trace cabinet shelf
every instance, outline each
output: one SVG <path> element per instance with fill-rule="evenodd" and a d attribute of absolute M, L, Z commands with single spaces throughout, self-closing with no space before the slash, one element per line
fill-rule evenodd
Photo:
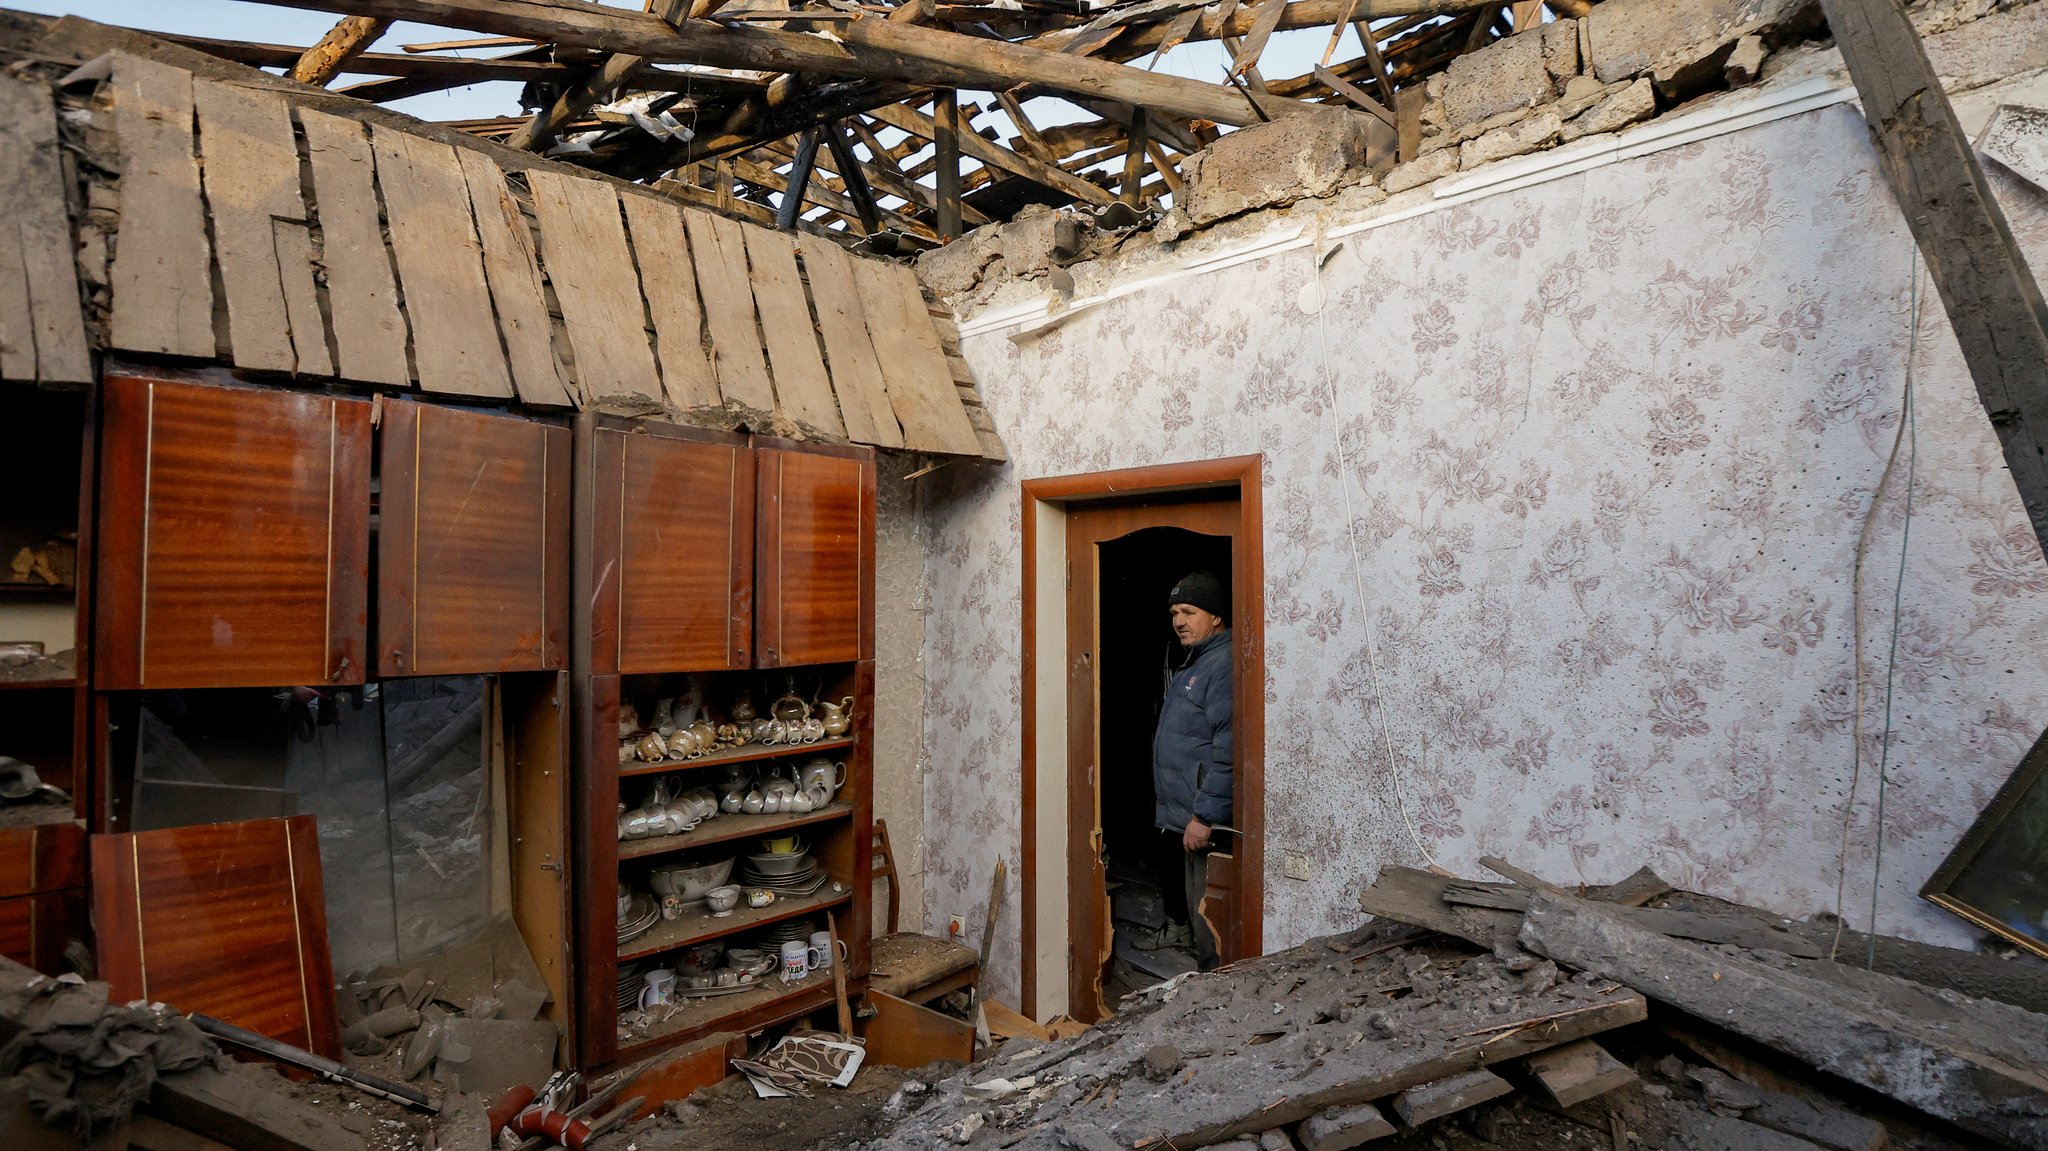
<path fill-rule="evenodd" d="M 646 934 L 619 946 L 616 958 L 621 962 L 644 957 L 679 947 L 720 938 L 779 921 L 831 909 L 851 901 L 854 893 L 848 888 L 835 893 L 830 882 L 813 895 L 794 899 L 781 897 L 765 908 L 741 907 L 725 918 L 714 918 L 704 911 L 692 909 L 679 919 L 663 921 Z"/>
<path fill-rule="evenodd" d="M 787 814 L 721 814 L 689 832 L 620 842 L 618 856 L 621 862 L 663 855 L 708 845 L 775 833 L 781 830 L 814 824 L 850 816 L 854 809 L 850 802 L 840 801 L 809 813 Z"/>
<path fill-rule="evenodd" d="M 58 679 L 26 680 L 14 680 L 0 679 L 0 691 L 53 690 L 74 690 L 79 683 L 74 676 Z"/>
<path fill-rule="evenodd" d="M 740 994 L 687 1000 L 671 1014 L 650 1027 L 645 1034 L 628 1039 L 621 1035 L 619 1055 L 624 1060 L 712 1029 L 752 1031 L 817 1011 L 830 1005 L 835 997 L 832 978 L 828 972 L 817 972 L 794 984 L 784 984 L 772 974 L 756 987 Z"/>
<path fill-rule="evenodd" d="M 743 745 L 738 748 L 708 753 L 696 759 L 650 762 L 633 761 L 619 765 L 620 777 L 633 777 L 802 755 L 819 755 L 853 748 L 855 741 L 851 736 L 823 740 L 813 744 Z"/>

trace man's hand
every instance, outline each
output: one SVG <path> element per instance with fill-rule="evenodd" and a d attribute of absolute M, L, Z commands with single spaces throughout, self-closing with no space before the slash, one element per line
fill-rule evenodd
<path fill-rule="evenodd" d="M 1191 818 L 1184 831 L 1183 838 L 1184 849 L 1190 852 L 1206 849 L 1211 843 L 1211 827 L 1196 818 Z"/>

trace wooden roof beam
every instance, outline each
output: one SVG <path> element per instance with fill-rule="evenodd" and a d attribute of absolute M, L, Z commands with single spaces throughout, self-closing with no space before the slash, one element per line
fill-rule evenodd
<path fill-rule="evenodd" d="M 390 27 L 390 20 L 368 17 L 352 16 L 343 18 L 315 44 L 308 48 L 292 66 L 288 74 L 294 81 L 323 87 L 353 59 L 361 54 Z"/>
<path fill-rule="evenodd" d="M 924 85 L 993 90 L 1032 82 L 1059 90 L 1101 95 L 1170 115 L 1236 125 L 1258 122 L 1261 118 L 1227 87 L 997 40 L 987 40 L 874 18 L 834 24 L 835 40 L 797 32 L 687 20 L 672 27 L 652 13 L 638 13 L 575 0 L 538 3 L 533 0 L 271 0 L 283 6 L 389 19 L 414 20 L 639 56 L 649 60 L 687 60 L 720 67 L 911 81 Z M 1311 105 L 1274 100 L 1264 110 L 1266 116 L 1328 113 Z M 1377 3 L 1465 5 L 1466 0 L 1373 0 Z"/>
<path fill-rule="evenodd" d="M 992 167 L 999 168 L 1092 204 L 1103 205 L 1113 202 L 1114 197 L 1101 187 L 1080 179 L 1057 167 L 1038 162 L 987 140 L 975 132 L 963 131 L 957 137 L 961 153 Z M 935 140 L 938 134 L 938 125 L 932 118 L 902 105 L 890 105 L 869 113 L 874 119 L 927 140 Z"/>

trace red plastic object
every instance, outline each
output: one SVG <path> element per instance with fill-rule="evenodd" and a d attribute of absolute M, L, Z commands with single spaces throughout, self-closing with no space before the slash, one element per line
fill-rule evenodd
<path fill-rule="evenodd" d="M 522 1136 L 543 1135 L 571 1151 L 582 1151 L 590 1135 L 590 1128 L 586 1123 L 571 1117 L 564 1111 L 547 1111 L 536 1105 L 526 1107 L 512 1123 L 513 1131 Z"/>
<path fill-rule="evenodd" d="M 508 1089 L 495 1105 L 490 1108 L 487 1115 L 491 1135 L 494 1140 L 498 1132 L 513 1122 L 516 1117 L 534 1101 L 538 1094 L 535 1088 L 525 1085 L 518 1085 Z"/>

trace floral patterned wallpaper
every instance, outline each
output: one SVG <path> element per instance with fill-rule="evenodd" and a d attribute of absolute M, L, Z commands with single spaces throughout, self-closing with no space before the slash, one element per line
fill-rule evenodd
<path fill-rule="evenodd" d="M 1312 313 L 1316 259 L 1304 250 L 1156 286 L 1013 342 L 1002 332 L 969 338 L 965 350 L 1013 460 L 1002 469 L 948 469 L 927 505 L 927 927 L 944 911 L 982 908 L 996 858 L 1010 865 L 992 982 L 1006 1001 L 1018 995 L 1021 479 L 1263 452 L 1267 620 L 1265 937 L 1269 949 L 1357 923 L 1356 894 L 1384 864 L 1434 861 L 1467 876 L 1492 852 L 1558 881 L 1611 882 L 1648 863 L 1671 881 L 1797 916 L 1834 908 L 1846 818 L 1850 922 L 1867 926 L 1877 843 L 1875 765 L 1884 740 L 1886 668 L 1896 626 L 1878 929 L 1963 946 L 1966 928 L 1915 894 L 2048 719 L 2048 574 L 1931 285 L 1914 294 L 1914 247 L 1852 107 L 1836 106 L 1352 235 L 1320 268 L 1322 308 Z M 1849 803 L 1856 734 L 1854 555 L 1903 415 L 1909 360 L 1918 410 L 1871 524 L 1863 591 L 1863 782 Z M 1993 172 L 1998 194 L 2037 268 L 2048 266 L 2048 201 L 2038 189 Z M 1312 861 L 1308 881 L 1284 878 L 1282 860 L 1297 851 Z"/>

